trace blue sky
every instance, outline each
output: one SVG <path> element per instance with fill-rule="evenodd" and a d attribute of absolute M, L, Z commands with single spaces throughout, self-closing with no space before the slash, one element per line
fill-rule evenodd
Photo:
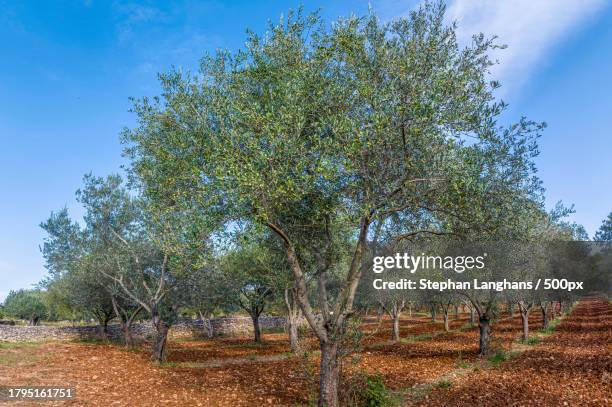
<path fill-rule="evenodd" d="M 101 175 L 117 171 L 124 162 L 117 134 L 135 121 L 128 112 L 130 96 L 155 95 L 158 91 L 156 72 L 167 70 L 172 65 L 193 69 L 204 52 L 222 48 L 236 49 L 243 44 L 245 27 L 263 33 L 268 19 L 274 20 L 300 2 L 229 1 L 115 2 L 101 0 L 30 2 L 0 0 L 0 199 L 0 300 L 12 289 L 31 286 L 46 274 L 39 248 L 44 235 L 37 225 L 53 211 L 67 206 L 75 217 L 82 214 L 73 197 L 86 171 Z M 509 123 L 522 115 L 549 123 L 542 141 L 538 166 L 547 191 L 547 204 L 550 208 L 558 199 L 576 206 L 573 220 L 584 225 L 591 236 L 612 207 L 612 75 L 612 8 L 606 0 L 449 0 L 449 17 L 459 22 L 459 39 L 464 42 L 473 33 L 496 34 L 510 47 L 494 55 L 502 62 L 493 73 L 504 85 L 499 95 L 511 105 L 503 119 Z M 308 11 L 321 7 L 323 16 L 329 19 L 354 13 L 364 14 L 369 2 L 352 1 L 304 2 Z M 386 0 L 370 2 L 384 20 L 404 15 L 417 5 L 416 1 Z"/>

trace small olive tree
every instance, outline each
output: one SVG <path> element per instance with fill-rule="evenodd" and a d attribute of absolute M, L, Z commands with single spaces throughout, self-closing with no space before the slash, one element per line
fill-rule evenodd
<path fill-rule="evenodd" d="M 7 316 L 28 321 L 30 325 L 35 326 L 39 324 L 40 320 L 45 318 L 48 314 L 47 309 L 43 300 L 44 292 L 34 289 L 30 290 L 22 289 L 15 291 L 10 291 L 3 304 L 3 311 Z"/>

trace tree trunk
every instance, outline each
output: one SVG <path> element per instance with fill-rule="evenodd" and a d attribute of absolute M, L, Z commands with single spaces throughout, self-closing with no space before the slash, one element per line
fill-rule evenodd
<path fill-rule="evenodd" d="M 301 310 L 297 302 L 296 296 L 298 295 L 294 289 L 285 288 L 284 295 L 285 305 L 287 309 L 287 328 L 291 351 L 295 353 L 299 352 L 298 324 L 301 316 Z M 366 317 L 368 313 L 366 309 Z"/>
<path fill-rule="evenodd" d="M 554 301 L 551 301 L 551 317 L 553 320 L 556 319 L 556 305 Z"/>
<path fill-rule="evenodd" d="M 380 323 L 382 321 L 383 311 L 383 307 L 379 304 L 377 307 L 377 323 Z"/>
<path fill-rule="evenodd" d="M 131 327 L 132 325 L 132 321 L 128 320 L 129 321 L 123 321 L 122 319 L 121 323 L 124 340 L 126 348 L 131 349 L 134 347 L 134 340 Z"/>
<path fill-rule="evenodd" d="M 490 325 L 490 317 L 487 313 L 483 313 L 479 318 L 479 331 L 480 335 L 479 344 L 479 356 L 483 357 L 489 355 L 490 335 L 491 330 Z"/>
<path fill-rule="evenodd" d="M 205 316 L 203 312 L 199 311 L 198 310 L 198 314 L 202 323 L 203 329 L 207 338 L 213 338 L 214 334 L 214 331 L 212 326 L 211 319 L 213 315 L 210 313 L 208 313 L 208 316 Z"/>
<path fill-rule="evenodd" d="M 459 306 L 458 304 L 454 306 L 454 313 L 455 313 L 454 317 L 457 321 L 459 318 Z"/>
<path fill-rule="evenodd" d="M 297 353 L 299 349 L 298 334 L 298 325 L 297 321 L 289 321 L 289 327 L 288 331 L 291 351 L 294 353 Z"/>
<path fill-rule="evenodd" d="M 434 305 L 432 305 L 430 310 L 431 314 L 431 320 L 432 322 L 436 322 L 436 306 Z"/>
<path fill-rule="evenodd" d="M 445 308 L 443 313 L 444 327 L 445 331 L 448 332 L 450 331 L 449 320 L 449 308 L 451 307 L 446 307 L 448 308 Z"/>
<path fill-rule="evenodd" d="M 545 303 L 541 305 L 540 304 L 541 314 L 542 312 L 543 325 L 542 329 L 546 330 L 549 326 L 548 316 L 547 309 L 547 304 Z"/>
<path fill-rule="evenodd" d="M 259 322 L 259 315 L 251 315 L 254 331 L 254 338 L 255 342 L 259 343 L 262 342 L 261 331 L 260 325 Z"/>
<path fill-rule="evenodd" d="M 107 341 L 108 339 L 108 323 L 110 319 L 110 318 L 105 316 L 101 319 L 99 319 L 98 331 L 100 339 L 103 341 Z"/>
<path fill-rule="evenodd" d="M 400 323 L 399 325 L 401 312 L 395 312 L 393 316 L 393 325 L 392 338 L 394 342 L 399 342 L 400 338 Z"/>
<path fill-rule="evenodd" d="M 37 316 L 32 316 L 29 322 L 29 325 L 32 326 L 37 326 L 39 324 L 40 318 Z"/>
<path fill-rule="evenodd" d="M 412 317 L 412 302 L 410 302 L 409 301 L 408 306 L 409 317 Z"/>
<path fill-rule="evenodd" d="M 470 307 L 470 323 L 472 327 L 476 324 L 476 311 L 474 307 Z"/>
<path fill-rule="evenodd" d="M 165 359 L 165 355 L 167 339 L 168 332 L 169 328 L 168 324 L 164 321 L 162 319 L 157 312 L 154 311 L 152 318 L 153 323 L 156 330 L 156 336 L 154 345 L 153 349 L 152 360 L 157 363 L 162 363 Z"/>
<path fill-rule="evenodd" d="M 527 343 L 529 338 L 529 311 L 525 311 L 521 310 L 521 317 L 523 329 L 523 338 L 522 338 L 524 343 Z"/>
<path fill-rule="evenodd" d="M 338 344 L 334 342 L 325 342 L 321 344 L 320 384 L 320 395 L 318 403 L 318 406 L 323 407 L 339 407 L 338 397 L 339 369 L 338 360 Z"/>

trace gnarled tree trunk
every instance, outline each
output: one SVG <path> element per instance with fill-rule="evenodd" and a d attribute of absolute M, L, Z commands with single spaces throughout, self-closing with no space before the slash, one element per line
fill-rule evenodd
<path fill-rule="evenodd" d="M 392 340 L 397 343 L 400 339 L 400 322 L 401 314 L 407 303 L 403 300 L 394 300 L 389 308 L 385 307 L 384 303 L 380 303 L 381 308 L 387 311 L 392 320 Z"/>
<path fill-rule="evenodd" d="M 543 325 L 543 329 L 548 329 L 549 325 L 548 315 L 547 308 L 547 302 L 546 304 L 545 302 L 540 304 L 541 314 L 542 312 Z"/>
<path fill-rule="evenodd" d="M 450 331 L 449 316 L 451 308 L 451 303 L 447 303 L 447 304 L 442 303 L 443 318 L 445 331 L 448 332 Z"/>
<path fill-rule="evenodd" d="M 336 407 L 339 405 L 338 398 L 339 373 L 338 354 L 338 344 L 335 342 L 324 342 L 320 344 L 321 350 L 320 377 L 320 397 L 318 403 L 319 407 Z"/>
<path fill-rule="evenodd" d="M 126 348 L 131 349 L 134 347 L 134 340 L 131 327 L 131 322 L 125 322 L 121 322 L 122 327 L 122 331 Z"/>
<path fill-rule="evenodd" d="M 526 303 L 520 300 L 518 304 L 519 306 L 520 313 L 523 329 L 523 334 L 522 339 L 524 343 L 528 342 L 529 336 L 529 316 L 534 304 L 532 303 Z"/>
<path fill-rule="evenodd" d="M 400 317 L 400 313 L 396 313 L 398 314 L 393 318 L 393 323 L 392 338 L 394 342 L 399 342 L 400 338 L 400 329 L 399 325 Z"/>
<path fill-rule="evenodd" d="M 490 336 L 491 332 L 490 323 L 490 317 L 487 311 L 479 316 L 479 332 L 480 336 L 479 341 L 479 356 L 484 357 L 489 354 L 490 346 Z"/>
<path fill-rule="evenodd" d="M 99 338 L 103 341 L 107 341 L 108 339 L 108 325 L 109 321 L 113 318 L 112 313 L 102 312 L 100 312 L 96 314 L 96 318 L 98 319 L 98 332 Z"/>
<path fill-rule="evenodd" d="M 140 305 L 135 309 L 132 310 L 131 313 L 125 308 L 120 305 L 115 296 L 112 294 L 110 294 L 111 300 L 116 317 L 119 318 L 120 323 L 125 345 L 127 349 L 132 349 L 134 346 L 134 340 L 132 332 L 132 325 L 134 320 L 138 314 L 142 311 L 143 307 Z"/>
<path fill-rule="evenodd" d="M 556 311 L 557 311 L 556 306 L 555 300 L 550 302 L 551 306 L 551 317 L 553 320 L 557 318 Z"/>
<path fill-rule="evenodd" d="M 382 321 L 383 311 L 383 307 L 379 304 L 377 307 L 377 323 L 380 323 Z"/>
<path fill-rule="evenodd" d="M 306 279 L 296 251 L 290 238 L 277 224 L 268 223 L 269 227 L 276 233 L 283 242 L 288 262 L 293 273 L 296 292 L 296 298 L 304 316 L 318 338 L 321 351 L 319 406 L 338 407 L 338 387 L 340 374 L 338 348 L 343 335 L 347 320 L 352 313 L 355 296 L 362 272 L 362 259 L 366 245 L 369 228 L 374 210 L 370 210 L 361 217 L 359 234 L 351 262 L 337 299 L 334 303 L 330 302 L 326 287 L 325 276 L 332 264 L 330 256 L 331 250 L 331 233 L 326 234 L 329 238 L 327 246 L 323 253 L 316 253 L 318 273 L 317 279 L 319 307 L 322 315 L 322 319 L 318 319 L 309 301 L 309 291 Z"/>
<path fill-rule="evenodd" d="M 291 323 L 290 321 L 288 328 L 288 332 L 290 343 L 290 348 L 293 353 L 295 353 L 299 351 L 298 325 L 297 321 L 292 321 Z"/>
<path fill-rule="evenodd" d="M 211 319 L 212 315 L 208 314 L 206 317 L 202 311 L 198 311 L 199 316 L 202 323 L 204 332 L 207 338 L 213 338 L 214 334 L 214 331 L 212 326 Z"/>
<path fill-rule="evenodd" d="M 287 310 L 287 328 L 289 339 L 291 351 L 296 354 L 299 350 L 298 325 L 301 314 L 301 310 L 297 304 L 296 295 L 295 289 L 286 288 L 284 293 L 285 303 Z"/>
<path fill-rule="evenodd" d="M 254 331 L 254 341 L 258 343 L 260 343 L 262 340 L 261 330 L 259 320 L 259 315 L 256 313 L 251 315 Z"/>
<path fill-rule="evenodd" d="M 523 330 L 522 340 L 526 343 L 528 341 L 529 337 L 529 313 L 527 312 L 521 312 L 521 318 Z"/>
<path fill-rule="evenodd" d="M 168 332 L 170 327 L 170 325 L 163 320 L 156 309 L 154 307 L 152 310 L 152 321 L 154 326 L 156 330 L 156 335 L 154 345 L 153 347 L 152 360 L 157 363 L 162 363 L 165 359 L 166 348 Z"/>

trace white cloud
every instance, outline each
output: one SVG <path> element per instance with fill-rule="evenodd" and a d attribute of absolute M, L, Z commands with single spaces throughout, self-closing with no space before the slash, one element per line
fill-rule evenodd
<path fill-rule="evenodd" d="M 498 43 L 508 45 L 507 49 L 497 51 L 491 56 L 501 63 L 492 68 L 493 78 L 502 81 L 502 95 L 516 92 L 539 64 L 545 62 L 551 51 L 578 28 L 584 25 L 608 4 L 611 0 L 447 0 L 447 19 L 458 22 L 458 38 L 462 45 L 468 44 L 474 34 L 483 33 L 489 37 L 494 35 L 498 36 Z M 385 20 L 406 16 L 422 2 L 411 0 L 382 0 L 373 4 Z"/>
<path fill-rule="evenodd" d="M 500 44 L 506 44 L 509 48 L 496 52 L 493 56 L 501 63 L 493 68 L 493 76 L 501 81 L 505 88 L 504 93 L 516 91 L 538 65 L 545 61 L 546 56 L 578 27 L 584 24 L 606 5 L 606 0 L 453 0 L 448 3 L 448 19 L 457 21 L 459 25 L 458 35 L 461 42 L 466 43 L 473 34 L 481 32 L 488 36 L 497 35 Z"/>

